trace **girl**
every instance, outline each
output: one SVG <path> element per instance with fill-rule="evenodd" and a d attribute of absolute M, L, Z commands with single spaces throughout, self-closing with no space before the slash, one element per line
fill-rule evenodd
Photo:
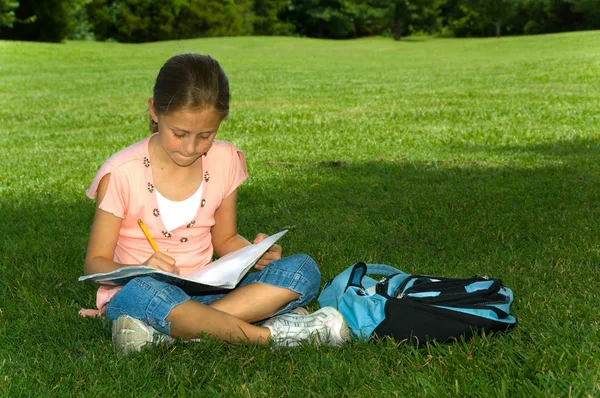
<path fill-rule="evenodd" d="M 214 140 L 220 125 L 229 112 L 229 82 L 218 62 L 210 57 L 196 54 L 182 54 L 169 59 L 159 72 L 148 106 L 151 117 L 151 136 L 117 153 L 104 163 L 87 192 L 90 198 L 96 197 L 96 209 L 84 266 L 84 274 L 106 273 L 122 267 L 141 264 L 186 276 L 212 261 L 213 252 L 221 256 L 251 244 L 237 233 L 236 220 L 237 188 L 247 177 L 244 155 L 229 142 Z M 293 346 L 307 339 L 320 344 L 337 345 L 349 340 L 348 329 L 341 314 L 329 306 L 309 315 L 298 307 L 316 298 L 320 284 L 320 273 L 314 261 L 305 254 L 281 258 L 281 248 L 274 244 L 254 266 L 258 271 L 247 275 L 234 290 L 191 297 L 179 288 L 149 277 L 136 277 L 121 288 L 100 287 L 97 296 L 97 305 L 113 323 L 113 343 L 122 351 L 138 350 L 149 343 L 171 341 L 175 338 L 195 339 L 203 332 L 230 342 Z M 137 223 L 141 218 L 161 251 L 155 253 Z M 267 236 L 259 233 L 253 242 L 260 242 Z M 252 324 L 267 319 L 263 324 Z"/>

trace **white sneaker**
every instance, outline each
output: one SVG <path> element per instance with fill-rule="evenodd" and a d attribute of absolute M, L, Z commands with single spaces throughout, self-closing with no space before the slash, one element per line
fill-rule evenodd
<path fill-rule="evenodd" d="M 117 320 L 112 322 L 112 340 L 117 349 L 124 353 L 128 353 L 134 351 L 139 351 L 148 344 L 171 343 L 175 340 L 171 336 L 158 332 L 152 327 L 128 315 L 121 315 Z"/>
<path fill-rule="evenodd" d="M 350 340 L 350 333 L 346 323 L 341 313 L 332 307 L 325 307 L 313 313 L 306 315 L 300 315 L 296 313 L 290 313 L 277 316 L 270 319 L 260 325 L 266 327 L 271 331 L 271 339 L 276 346 L 286 346 L 288 347 L 301 345 L 304 342 L 310 342 L 319 345 L 339 346 Z"/>
<path fill-rule="evenodd" d="M 305 308 L 300 306 L 301 307 L 297 307 L 290 311 L 293 313 L 295 313 L 299 315 L 309 315 L 309 311 Z"/>

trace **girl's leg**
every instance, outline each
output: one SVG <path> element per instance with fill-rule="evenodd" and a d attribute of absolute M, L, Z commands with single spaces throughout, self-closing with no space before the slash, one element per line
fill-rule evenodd
<path fill-rule="evenodd" d="M 229 293 L 222 298 L 210 304 L 210 307 L 229 314 L 246 322 L 253 323 L 268 318 L 284 308 L 291 302 L 297 300 L 301 295 L 289 289 L 260 283 L 251 283 L 240 287 Z"/>
<path fill-rule="evenodd" d="M 194 297 L 193 301 L 179 288 L 149 277 L 139 277 L 132 280 L 117 293 L 108 304 L 106 314 L 113 322 L 113 340 L 118 348 L 124 351 L 138 350 L 146 344 L 163 341 L 165 335 L 187 339 L 197 338 L 203 332 L 230 342 L 243 343 L 266 344 L 271 339 L 278 345 L 298 345 L 302 341 L 315 337 L 318 344 L 338 345 L 349 340 L 349 332 L 341 313 L 330 307 L 323 308 L 311 315 L 291 319 L 273 318 L 263 327 L 253 325 L 245 321 L 264 319 L 276 313 L 284 313 L 315 298 L 320 284 L 320 274 L 313 260 L 304 255 L 297 255 L 272 263 L 264 270 L 248 275 L 238 289 L 224 296 L 212 295 Z M 208 306 L 197 301 L 212 301 L 217 299 Z"/>
<path fill-rule="evenodd" d="M 170 324 L 170 335 L 175 338 L 190 339 L 197 338 L 201 333 L 206 333 L 226 341 L 234 343 L 242 343 L 267 344 L 270 334 L 269 328 L 256 326 L 225 312 L 210 307 L 192 300 L 189 300 L 174 307 L 166 319 Z"/>
<path fill-rule="evenodd" d="M 266 344 L 270 335 L 269 328 L 252 325 L 231 315 L 190 300 L 190 297 L 179 288 L 149 277 L 139 277 L 133 279 L 116 294 L 107 305 L 106 315 L 110 320 L 115 321 L 122 315 L 126 315 L 151 327 L 146 329 L 130 330 L 136 322 L 125 322 L 130 329 L 114 332 L 119 336 L 113 338 L 119 347 L 127 351 L 130 343 L 134 343 L 134 348 L 138 349 L 145 343 L 154 341 L 154 330 L 173 337 L 196 338 L 202 333 L 207 333 L 231 342 L 242 342 L 260 344 Z"/>
<path fill-rule="evenodd" d="M 316 296 L 320 286 L 321 275 L 316 263 L 307 254 L 297 254 L 271 263 L 265 269 L 247 275 L 236 289 L 208 305 L 212 308 L 230 314 L 237 318 L 250 323 L 262 320 L 270 317 L 277 313 L 286 312 L 296 307 L 311 302 Z"/>

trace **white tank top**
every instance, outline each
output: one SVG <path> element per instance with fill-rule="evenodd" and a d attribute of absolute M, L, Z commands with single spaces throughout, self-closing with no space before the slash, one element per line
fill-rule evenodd
<path fill-rule="evenodd" d="M 156 190 L 157 201 L 161 217 L 164 224 L 168 231 L 172 231 L 177 228 L 192 221 L 196 215 L 201 201 L 203 186 L 203 181 L 196 192 L 188 198 L 182 201 L 171 201 L 163 196 Z"/>

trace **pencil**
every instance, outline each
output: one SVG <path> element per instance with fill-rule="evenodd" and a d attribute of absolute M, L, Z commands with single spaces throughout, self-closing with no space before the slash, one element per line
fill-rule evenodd
<path fill-rule="evenodd" d="M 144 234 L 151 245 L 155 252 L 159 252 L 160 251 L 158 247 L 151 236 L 141 219 L 138 219 L 137 221 Z"/>

